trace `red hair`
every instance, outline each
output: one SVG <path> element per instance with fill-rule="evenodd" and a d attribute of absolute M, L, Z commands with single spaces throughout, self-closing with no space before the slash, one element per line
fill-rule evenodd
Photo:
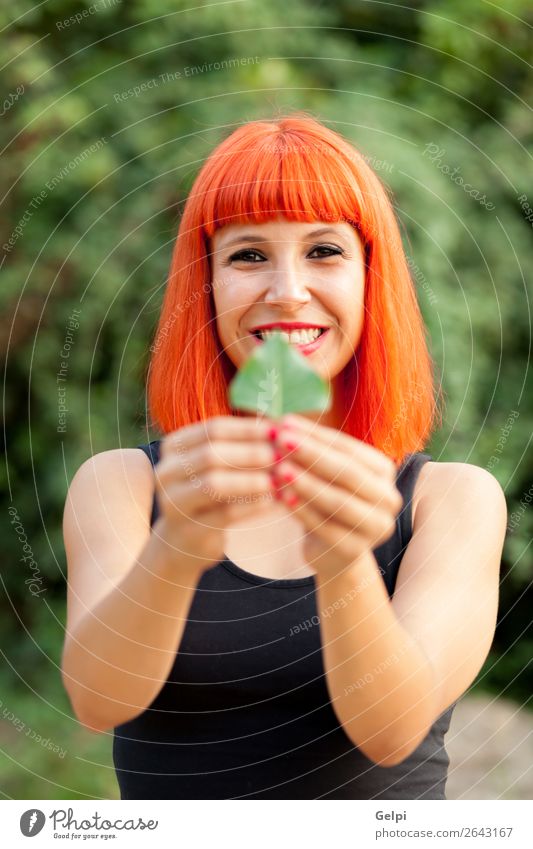
<path fill-rule="evenodd" d="M 281 215 L 291 221 L 346 221 L 356 228 L 365 248 L 366 264 L 364 325 L 359 345 L 336 383 L 343 391 L 344 431 L 384 452 L 398 463 L 409 453 L 422 450 L 434 428 L 438 414 L 433 377 L 433 366 L 426 340 L 426 334 L 393 208 L 385 187 L 362 156 L 347 140 L 301 111 L 278 119 L 251 121 L 239 127 L 213 150 L 198 174 L 185 205 L 173 253 L 167 287 L 152 352 L 148 376 L 148 403 L 151 422 L 165 434 L 188 424 L 219 415 L 243 414 L 230 408 L 226 391 L 236 369 L 222 347 L 215 329 L 215 313 L 209 257 L 209 241 L 217 229 L 227 224 L 262 223 Z"/>

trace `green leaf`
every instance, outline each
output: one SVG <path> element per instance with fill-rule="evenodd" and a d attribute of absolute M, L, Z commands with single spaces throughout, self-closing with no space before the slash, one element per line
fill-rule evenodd
<path fill-rule="evenodd" d="M 300 353 L 277 332 L 273 336 L 258 346 L 232 380 L 227 394 L 232 408 L 254 411 L 271 418 L 277 418 L 289 412 L 326 411 L 330 409 L 332 399 L 329 384 L 310 367 L 304 355 Z"/>

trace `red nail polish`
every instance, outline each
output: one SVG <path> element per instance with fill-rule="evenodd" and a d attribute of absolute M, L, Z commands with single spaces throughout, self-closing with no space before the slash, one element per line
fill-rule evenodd
<path fill-rule="evenodd" d="M 286 496 L 286 501 L 287 505 L 291 506 L 295 506 L 298 502 L 299 500 L 298 496 L 294 493 L 290 493 L 290 494 Z"/>
<path fill-rule="evenodd" d="M 293 482 L 295 479 L 295 475 L 291 472 L 284 472 L 282 476 L 283 480 L 284 480 L 289 483 Z"/>
<path fill-rule="evenodd" d="M 276 449 L 274 453 L 274 461 L 275 463 L 279 463 L 283 458 L 283 456 L 281 452 L 277 449 Z"/>
<path fill-rule="evenodd" d="M 275 426 L 274 426 L 269 429 L 268 434 L 268 439 L 272 441 L 275 441 L 277 437 L 279 432 L 279 428 Z"/>
<path fill-rule="evenodd" d="M 300 444 L 292 439 L 283 439 L 282 443 L 286 449 L 290 451 L 293 450 L 297 449 L 299 445 Z"/>
<path fill-rule="evenodd" d="M 271 489 L 273 492 L 275 500 L 281 501 L 283 497 L 277 481 L 273 474 L 271 472 Z"/>

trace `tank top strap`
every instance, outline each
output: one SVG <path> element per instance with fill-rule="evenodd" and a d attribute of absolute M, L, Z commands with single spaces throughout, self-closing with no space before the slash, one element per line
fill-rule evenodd
<path fill-rule="evenodd" d="M 424 452 L 416 452 L 407 455 L 400 467 L 397 474 L 396 485 L 402 496 L 404 503 L 402 508 L 398 515 L 397 520 L 402 551 L 410 541 L 412 534 L 412 501 L 415 485 L 421 469 L 425 463 L 432 460 L 432 456 Z"/>
<path fill-rule="evenodd" d="M 153 467 L 159 462 L 160 454 L 159 452 L 160 448 L 160 439 L 158 439 L 150 442 L 151 443 L 137 445 L 136 447 L 142 450 L 147 456 Z M 156 495 L 154 491 L 150 524 L 153 526 L 158 517 L 159 512 Z"/>

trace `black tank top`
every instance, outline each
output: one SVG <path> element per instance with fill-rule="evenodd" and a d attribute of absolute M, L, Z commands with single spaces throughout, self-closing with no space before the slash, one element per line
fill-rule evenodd
<path fill-rule="evenodd" d="M 335 716 L 327 690 L 317 610 L 315 576 L 275 580 L 249 573 L 225 557 L 214 566 L 204 570 L 196 589 L 178 651 L 166 682 L 152 702 L 139 716 L 114 728 L 113 759 L 122 799 L 445 799 L 445 785 L 449 761 L 444 743 L 455 702 L 438 718 L 416 750 L 399 765 L 380 768 L 353 745 Z M 421 452 L 409 455 L 398 472 L 397 485 L 405 501 L 392 537 L 373 551 L 388 592 L 392 596 L 401 559 L 411 535 L 411 499 L 417 475 L 430 455 Z M 154 465 L 159 459 L 159 439 L 141 447 Z M 152 525 L 158 516 L 157 501 L 154 495 Z"/>

